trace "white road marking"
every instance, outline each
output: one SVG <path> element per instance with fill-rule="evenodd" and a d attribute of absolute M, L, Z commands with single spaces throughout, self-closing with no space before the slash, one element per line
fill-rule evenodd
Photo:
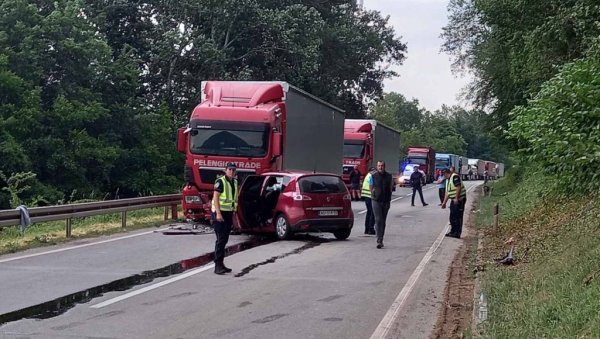
<path fill-rule="evenodd" d="M 449 224 L 444 226 L 444 228 L 423 258 L 415 270 L 411 275 L 403 288 L 392 304 L 390 308 L 375 330 L 370 339 L 382 339 L 386 337 L 393 324 L 395 323 L 401 308 L 408 297 L 418 279 L 424 270 L 425 267 L 441 244 L 450 225 Z M 468 192 L 478 185 L 475 185 L 466 190 Z"/>
<path fill-rule="evenodd" d="M 199 268 L 169 279 L 160 282 L 140 289 L 105 301 L 101 303 L 89 307 L 97 309 L 105 307 L 110 305 L 124 300 L 141 294 L 175 282 L 189 277 L 194 275 L 208 270 L 214 268 L 215 264 L 210 264 Z"/>
<path fill-rule="evenodd" d="M 412 274 L 384 317 L 379 324 L 370 338 L 373 339 L 386 338 L 390 329 L 394 323 L 402 306 L 408 297 L 418 279 L 429 261 L 444 239 L 448 227 L 446 225 L 435 241 Z"/>
<path fill-rule="evenodd" d="M 155 232 L 153 231 L 149 231 L 147 232 L 139 233 L 112 239 L 105 240 L 96 242 L 79 245 L 47 251 L 43 252 L 30 254 L 21 256 L 4 259 L 0 259 L 0 263 L 8 262 L 23 259 L 44 255 L 66 251 L 96 245 L 112 242 L 116 241 L 135 237 L 150 234 Z"/>

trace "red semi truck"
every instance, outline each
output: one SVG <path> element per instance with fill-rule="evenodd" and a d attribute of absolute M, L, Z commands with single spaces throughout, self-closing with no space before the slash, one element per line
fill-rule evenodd
<path fill-rule="evenodd" d="M 361 182 L 370 167 L 375 167 L 377 160 L 384 160 L 387 166 L 386 170 L 392 174 L 395 183 L 398 172 L 396 168 L 400 158 L 400 132 L 395 130 L 380 123 L 375 120 L 363 119 L 346 119 L 344 124 L 343 173 L 343 180 L 349 186 L 349 174 L 356 165 L 361 174 Z"/>
<path fill-rule="evenodd" d="M 424 172 L 426 176 L 426 183 L 432 183 L 435 179 L 435 168 L 436 154 L 434 149 L 430 147 L 424 147 L 412 146 L 407 148 L 407 156 L 405 162 L 407 164 L 418 164 L 420 170 Z"/>
<path fill-rule="evenodd" d="M 177 150 L 186 155 L 184 170 L 185 185 L 182 190 L 182 200 L 183 212 L 187 219 L 197 221 L 209 219 L 215 178 L 222 174 L 227 163 L 232 162 L 238 166 L 237 175 L 240 186 L 248 175 L 277 171 L 293 170 L 330 173 L 341 175 L 342 150 L 344 127 L 344 111 L 285 82 L 206 81 L 201 83 L 202 96 L 201 103 L 193 109 L 188 126 L 178 130 Z"/>

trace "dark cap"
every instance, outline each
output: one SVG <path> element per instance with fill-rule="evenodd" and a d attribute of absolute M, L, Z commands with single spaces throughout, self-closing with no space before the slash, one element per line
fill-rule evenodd
<path fill-rule="evenodd" d="M 444 168 L 442 172 L 445 173 L 451 173 L 452 172 L 450 168 Z"/>
<path fill-rule="evenodd" d="M 230 168 L 235 169 L 237 168 L 236 164 L 232 162 L 228 162 L 226 165 L 226 169 Z"/>

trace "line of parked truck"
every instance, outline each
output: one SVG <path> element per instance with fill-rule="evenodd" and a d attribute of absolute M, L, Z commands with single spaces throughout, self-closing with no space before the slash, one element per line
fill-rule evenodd
<path fill-rule="evenodd" d="M 400 166 L 402 174 L 399 181 L 399 185 L 410 186 L 409 178 L 413 171 L 415 166 L 418 166 L 418 170 L 422 172 L 426 178 L 424 184 L 432 182 L 441 175 L 442 171 L 446 168 L 454 168 L 456 173 L 460 175 L 463 180 L 484 180 L 488 179 L 492 180 L 504 176 L 504 164 L 486 160 L 478 159 L 473 159 L 454 154 L 440 153 L 436 153 L 434 149 L 430 147 L 409 147 L 407 151 L 407 156 Z"/>
<path fill-rule="evenodd" d="M 384 160 L 397 183 L 404 167 L 400 157 L 400 132 L 374 120 L 364 119 L 345 119 L 343 110 L 285 82 L 205 81 L 201 83 L 201 102 L 192 110 L 188 126 L 178 129 L 177 140 L 177 150 L 185 155 L 184 178 L 185 184 L 182 189 L 182 204 L 185 217 L 192 220 L 209 220 L 211 212 L 211 201 L 215 179 L 222 174 L 227 163 L 234 162 L 237 166 L 237 177 L 242 189 L 247 177 L 266 175 L 270 173 L 328 173 L 340 176 L 348 186 L 349 176 L 353 168 L 357 167 L 362 179 L 377 160 Z M 437 162 L 433 149 L 426 147 L 408 147 L 408 156 L 403 162 L 417 163 L 426 174 L 428 183 L 434 181 Z M 335 217 L 334 208 L 319 213 L 323 216 Z M 303 196 L 299 190 L 290 193 L 294 201 Z M 265 218 L 271 227 L 280 227 L 271 223 L 277 218 Z M 323 183 L 322 191 L 331 188 L 332 184 Z M 259 206 L 252 202 L 246 196 L 248 206 Z M 266 180 L 252 181 L 264 184 Z M 282 181 L 281 174 L 276 179 Z"/>

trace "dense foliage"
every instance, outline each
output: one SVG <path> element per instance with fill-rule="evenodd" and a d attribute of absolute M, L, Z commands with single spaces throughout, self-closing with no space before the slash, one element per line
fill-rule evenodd
<path fill-rule="evenodd" d="M 596 39 L 600 36 L 600 3 L 595 0 L 518 0 L 496 1 L 470 0 L 451 0 L 449 5 L 450 19 L 442 35 L 445 41 L 443 49 L 454 57 L 456 70 L 473 72 L 475 80 L 470 87 L 470 97 L 475 104 L 490 111 L 490 125 L 504 141 L 514 149 L 522 149 L 527 164 L 542 165 L 563 179 L 576 175 L 570 188 L 582 191 L 591 188 L 587 183 L 596 178 L 593 169 L 598 167 L 598 115 L 597 62 L 598 44 Z"/>
<path fill-rule="evenodd" d="M 357 10 L 355 1 L 271 0 L 177 1 L 153 0 L 108 1 L 104 0 L 59 0 L 55 1 L 5 0 L 0 3 L 0 175 L 0 209 L 14 206 L 17 202 L 54 204 L 61 201 L 174 192 L 178 190 L 183 160 L 175 151 L 174 130 L 182 125 L 200 97 L 200 81 L 208 79 L 239 80 L 286 80 L 345 109 L 350 117 L 364 116 L 366 104 L 382 95 L 382 80 L 395 74 L 382 66 L 402 63 L 405 47 L 385 19 L 377 12 Z"/>
<path fill-rule="evenodd" d="M 596 55 L 565 65 L 555 77 L 543 84 L 539 93 L 525 106 L 515 108 L 510 114 L 515 118 L 510 124 L 510 134 L 519 141 L 524 155 L 529 159 L 540 164 L 549 172 L 559 173 L 558 180 L 568 190 L 597 192 L 600 188 L 598 167 L 600 169 L 600 56 Z"/>

